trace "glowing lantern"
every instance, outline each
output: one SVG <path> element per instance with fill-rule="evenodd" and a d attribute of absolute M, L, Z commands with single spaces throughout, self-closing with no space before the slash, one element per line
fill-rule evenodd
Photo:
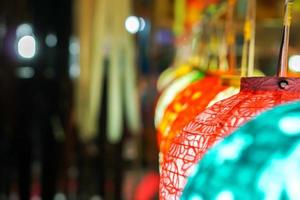
<path fill-rule="evenodd" d="M 163 119 L 158 129 L 158 141 L 160 145 L 160 149 L 163 154 L 165 153 L 172 139 L 175 135 L 177 128 L 179 127 L 184 128 L 182 127 L 194 117 L 198 112 L 203 110 L 214 96 L 220 91 L 226 87 L 221 85 L 221 79 L 216 76 L 208 76 L 201 80 L 195 82 L 190 85 L 178 94 L 172 102 L 167 108 L 164 115 Z"/>
<path fill-rule="evenodd" d="M 219 102 L 208 108 L 187 125 L 183 129 L 173 141 L 168 152 L 164 158 L 162 169 L 160 184 L 160 199 L 177 199 L 179 198 L 186 183 L 186 179 L 191 173 L 195 165 L 201 158 L 208 148 L 210 148 L 215 142 L 228 135 L 237 128 L 261 112 L 267 109 L 280 104 L 295 100 L 300 99 L 300 79 L 296 78 L 286 78 L 268 77 L 260 78 L 243 78 L 241 81 L 241 89 L 240 93 L 229 98 Z"/>
<path fill-rule="evenodd" d="M 160 161 L 162 161 L 163 154 L 167 153 L 167 152 L 172 141 L 175 137 L 185 125 L 193 119 L 199 112 L 203 111 L 214 98 L 218 94 L 218 98 L 223 99 L 232 96 L 232 92 L 238 90 L 237 88 L 222 85 L 222 81 L 220 77 L 216 76 L 208 76 L 203 79 L 195 82 L 190 85 L 175 97 L 175 98 L 166 110 L 165 114 L 161 123 L 158 129 L 158 140 L 160 147 Z"/>
<path fill-rule="evenodd" d="M 220 101 L 230 97 L 237 94 L 237 92 L 238 94 L 240 89 L 237 87 L 229 86 L 231 87 L 229 87 L 222 91 L 217 94 L 213 100 L 209 102 L 208 107 L 209 107 Z"/>
<path fill-rule="evenodd" d="M 173 82 L 170 86 L 165 89 L 159 98 L 159 99 L 156 106 L 155 115 L 155 124 L 156 128 L 160 124 L 166 109 L 168 105 L 169 105 L 179 92 L 180 92 L 190 84 L 195 81 L 200 79 L 203 78 L 204 74 L 202 72 L 198 71 L 193 71 L 189 73 Z"/>
<path fill-rule="evenodd" d="M 218 144 L 208 152 L 197 166 L 193 174 L 188 180 L 188 182 L 181 198 L 182 200 L 201 199 L 241 199 L 245 200 L 260 199 L 270 199 L 274 200 L 285 199 L 300 199 L 300 153 L 300 102 L 296 102 L 291 104 L 280 106 L 261 115 L 241 128 L 230 136 Z"/>
<path fill-rule="evenodd" d="M 157 87 L 158 91 L 162 91 L 166 88 L 175 80 L 193 71 L 193 67 L 190 65 L 186 64 L 182 64 L 177 67 L 171 67 L 167 69 L 160 75 L 158 80 L 157 83 Z"/>

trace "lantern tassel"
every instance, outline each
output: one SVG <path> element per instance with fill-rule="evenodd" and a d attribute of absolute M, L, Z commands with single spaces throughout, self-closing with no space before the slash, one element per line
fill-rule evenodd
<path fill-rule="evenodd" d="M 294 2 L 294 0 L 286 0 L 285 3 L 284 25 L 282 40 L 280 50 L 278 67 L 277 74 L 278 77 L 285 77 L 287 76 L 288 66 L 288 53 L 289 43 L 290 29 L 292 17 L 292 6 Z"/>

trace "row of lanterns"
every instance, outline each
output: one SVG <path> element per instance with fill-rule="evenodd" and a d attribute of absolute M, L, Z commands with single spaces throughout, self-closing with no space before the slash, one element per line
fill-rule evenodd
<path fill-rule="evenodd" d="M 300 156 L 299 152 L 300 144 L 300 102 L 290 103 L 300 99 L 300 79 L 287 77 L 287 63 L 289 40 L 289 33 L 291 22 L 291 8 L 294 1 L 286 0 L 285 6 L 284 29 L 277 76 L 271 77 L 253 77 L 255 10 L 256 5 L 255 0 L 249 0 L 245 25 L 243 57 L 242 62 L 242 76 L 253 76 L 240 78 L 235 75 L 234 64 L 231 59 L 234 55 L 234 42 L 227 39 L 234 37 L 230 31 L 233 20 L 233 12 L 236 1 L 228 0 L 227 5 L 226 36 L 226 52 L 229 58 L 227 71 L 219 72 L 201 70 L 193 65 L 182 65 L 176 68 L 169 69 L 160 77 L 158 84 L 161 94 L 156 107 L 155 122 L 158 134 L 160 173 L 160 200 L 194 200 L 275 199 L 300 199 L 300 173 L 299 166 Z"/>

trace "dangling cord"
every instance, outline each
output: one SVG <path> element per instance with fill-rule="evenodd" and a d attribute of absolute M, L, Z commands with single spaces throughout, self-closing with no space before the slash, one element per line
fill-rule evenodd
<path fill-rule="evenodd" d="M 288 55 L 289 43 L 290 29 L 292 17 L 292 8 L 294 1 L 295 0 L 285 0 L 285 7 L 284 22 L 284 26 L 282 40 L 280 50 L 278 66 L 277 72 L 277 76 L 280 77 L 285 77 L 287 76 L 288 66 Z"/>
<path fill-rule="evenodd" d="M 217 54 L 218 46 L 218 37 L 217 33 L 218 33 L 217 29 L 218 25 L 218 21 L 213 21 L 211 24 L 211 31 L 209 35 L 209 42 L 208 47 L 209 57 L 208 70 L 215 71 L 217 70 L 218 62 L 218 52 Z"/>
<path fill-rule="evenodd" d="M 235 73 L 236 65 L 236 57 L 235 38 L 235 33 L 233 20 L 234 10 L 236 2 L 236 0 L 228 0 L 228 10 L 226 22 L 226 34 L 229 53 L 229 74 L 233 74 Z"/>
<path fill-rule="evenodd" d="M 243 50 L 241 68 L 241 76 L 244 77 L 252 76 L 253 75 L 254 67 L 255 47 L 255 34 L 256 14 L 256 0 L 248 0 L 247 11 L 246 18 L 244 26 L 244 39 Z"/>
<path fill-rule="evenodd" d="M 200 50 L 200 41 L 202 41 L 204 30 L 204 23 L 202 20 L 200 23 L 196 25 L 192 32 L 192 37 L 191 52 L 192 56 L 191 54 L 190 62 L 196 70 L 197 69 L 201 70 L 201 56 L 199 52 Z"/>
<path fill-rule="evenodd" d="M 248 70 L 248 72 L 247 76 L 253 76 L 254 72 L 255 58 L 255 50 L 256 32 L 256 0 L 252 0 L 251 3 L 252 3 L 250 7 L 252 8 L 251 15 L 251 20 L 250 20 L 252 25 L 251 30 L 251 36 L 249 50 Z"/>
<path fill-rule="evenodd" d="M 224 72 L 227 71 L 228 71 L 228 65 L 229 65 L 227 57 L 228 47 L 226 40 L 226 37 L 223 36 L 220 42 L 219 53 L 219 70 Z M 224 33 L 221 33 L 221 35 L 224 35 Z"/>

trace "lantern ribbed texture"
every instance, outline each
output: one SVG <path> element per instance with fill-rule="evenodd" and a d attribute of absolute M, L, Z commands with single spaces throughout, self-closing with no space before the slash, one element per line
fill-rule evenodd
<path fill-rule="evenodd" d="M 240 93 L 217 103 L 210 107 L 200 114 L 192 121 L 184 127 L 182 131 L 173 141 L 168 152 L 165 156 L 162 167 L 160 186 L 160 199 L 165 199 L 170 200 L 179 198 L 186 183 L 186 178 L 189 176 L 195 165 L 202 157 L 205 152 L 215 143 L 222 138 L 230 134 L 237 128 L 261 112 L 276 105 L 299 99 L 300 99 L 300 79 L 293 78 L 262 77 L 264 78 L 243 78 L 241 81 L 241 89 Z"/>
<path fill-rule="evenodd" d="M 238 130 L 211 149 L 203 158 L 197 166 L 191 177 L 189 177 L 188 182 L 181 198 L 182 200 L 203 199 L 225 199 L 248 200 L 270 199 L 274 200 L 287 199 L 300 199 L 300 153 L 300 102 L 296 102 L 290 104 L 279 106 L 261 115 Z"/>

